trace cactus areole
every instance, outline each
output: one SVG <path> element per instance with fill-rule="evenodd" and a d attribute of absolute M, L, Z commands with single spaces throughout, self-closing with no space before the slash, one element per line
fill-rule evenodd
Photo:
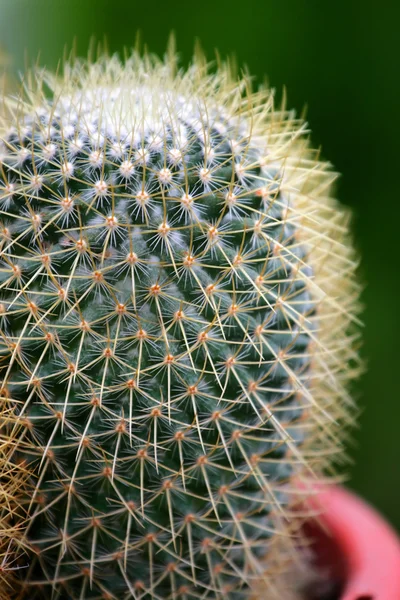
<path fill-rule="evenodd" d="M 300 517 L 295 507 L 303 498 L 292 481 L 318 478 L 341 449 L 341 432 L 351 410 L 346 384 L 358 372 L 355 331 L 358 289 L 354 278 L 355 260 L 348 238 L 348 215 L 329 194 L 335 175 L 308 145 L 306 124 L 283 107 L 276 108 L 268 88 L 251 91 L 248 79 L 238 79 L 227 64 L 211 70 L 200 55 L 182 72 L 170 54 L 164 61 L 134 53 L 122 63 L 116 56 L 66 64 L 60 76 L 39 70 L 27 78 L 19 96 L 8 99 L 1 127 L 0 202 L 0 276 L 2 396 L 16 409 L 15 456 L 32 470 L 32 491 L 27 499 L 30 518 L 23 536 L 31 558 L 23 574 L 26 598 L 83 599 L 247 599 L 262 591 L 262 598 L 290 598 L 292 584 L 284 575 L 292 563 Z"/>

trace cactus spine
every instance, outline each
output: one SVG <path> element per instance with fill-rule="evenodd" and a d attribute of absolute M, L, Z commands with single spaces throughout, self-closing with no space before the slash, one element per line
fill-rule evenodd
<path fill-rule="evenodd" d="M 9 434 L 17 455 L 33 473 L 25 540 L 34 555 L 24 581 L 27 598 L 243 599 L 261 584 L 269 598 L 283 594 L 281 572 L 288 568 L 294 547 L 289 534 L 299 525 L 294 509 L 299 493 L 293 481 L 322 473 L 340 448 L 340 431 L 351 406 L 345 387 L 358 370 L 352 327 L 358 306 L 353 253 L 347 239 L 347 215 L 328 194 L 335 176 L 307 145 L 305 124 L 284 109 L 275 109 L 270 90 L 249 91 L 248 80 L 238 81 L 225 64 L 213 74 L 199 55 L 186 72 L 178 71 L 171 55 L 163 61 L 134 53 L 122 63 L 115 57 L 65 65 L 63 77 L 40 71 L 27 81 L 20 97 L 7 102 L 8 115 L 3 120 L 0 176 L 1 230 L 1 315 L 2 395 L 19 415 Z"/>

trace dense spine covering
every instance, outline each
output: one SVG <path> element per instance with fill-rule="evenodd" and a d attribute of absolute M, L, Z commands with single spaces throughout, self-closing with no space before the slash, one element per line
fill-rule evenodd
<path fill-rule="evenodd" d="M 23 558 L 24 552 L 23 532 L 26 522 L 25 500 L 29 485 L 28 480 L 31 475 L 24 460 L 17 457 L 15 453 L 15 445 L 18 439 L 18 408 L 10 395 L 1 387 L 0 400 L 0 600 L 10 600 L 16 598 L 20 591 L 20 580 L 18 576 L 21 566 L 27 565 Z M 10 89 L 10 79 L 7 67 L 7 57 L 0 51 L 0 86 L 4 93 Z M 0 119 L 2 115 L 2 106 L 0 102 Z M 7 358 L 2 355 L 0 362 Z M 17 435 L 9 436 L 12 431 Z"/>
<path fill-rule="evenodd" d="M 26 83 L 24 94 L 9 103 L 3 126 L 0 170 L 1 246 L 1 313 L 2 395 L 19 415 L 10 435 L 17 455 L 35 475 L 28 508 L 31 518 L 24 537 L 35 555 L 26 577 L 27 598 L 243 599 L 260 583 L 271 598 L 282 593 L 279 574 L 289 561 L 293 548 L 289 533 L 295 529 L 294 507 L 300 489 L 292 481 L 321 473 L 340 448 L 340 428 L 351 407 L 345 384 L 357 372 L 356 336 L 348 332 L 358 306 L 352 251 L 347 241 L 347 217 L 328 193 L 335 175 L 307 147 L 304 124 L 283 109 L 275 110 L 269 90 L 250 93 L 247 81 L 237 81 L 223 64 L 214 75 L 199 56 L 186 72 L 179 72 L 171 55 L 164 62 L 134 54 L 122 64 L 116 57 L 66 65 L 63 78 L 40 72 Z"/>
<path fill-rule="evenodd" d="M 26 544 L 24 540 L 24 533 L 27 518 L 26 507 L 26 495 L 30 487 L 29 480 L 31 473 L 26 467 L 25 460 L 19 460 L 15 453 L 15 445 L 18 439 L 16 435 L 10 436 L 11 430 L 18 434 L 18 416 L 15 409 L 11 404 L 3 390 L 0 400 L 0 600 L 10 600 L 18 597 L 21 590 L 20 570 L 27 565 L 26 551 Z"/>

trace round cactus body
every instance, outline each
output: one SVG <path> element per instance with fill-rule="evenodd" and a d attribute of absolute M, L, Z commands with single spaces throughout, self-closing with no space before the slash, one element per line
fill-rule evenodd
<path fill-rule="evenodd" d="M 328 195 L 334 176 L 301 139 L 306 126 L 283 109 L 275 110 L 270 91 L 248 92 L 248 82 L 236 80 L 224 65 L 213 75 L 199 57 L 185 73 L 177 72 L 171 56 L 163 62 L 134 54 L 122 64 L 116 57 L 66 66 L 62 78 L 39 72 L 19 99 L 10 101 L 3 127 L 0 174 L 1 242 L 0 288 L 3 397 L 10 398 L 19 416 L 15 429 L 15 453 L 33 472 L 25 541 L 33 557 L 24 582 L 27 598 L 246 599 L 261 585 L 265 598 L 282 594 L 282 573 L 292 560 L 295 500 L 299 493 L 293 481 L 321 473 L 339 447 L 340 429 L 349 408 L 345 384 L 356 371 L 353 339 L 348 329 L 356 310 L 357 288 L 353 278 L 354 262 L 347 240 L 347 216 Z"/>

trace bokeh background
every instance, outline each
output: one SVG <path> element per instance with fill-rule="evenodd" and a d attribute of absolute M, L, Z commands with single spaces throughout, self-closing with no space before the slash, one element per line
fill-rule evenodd
<path fill-rule="evenodd" d="M 400 12 L 397 2 L 366 0 L 197 0 L 0 0 L 0 48 L 8 52 L 11 70 L 22 70 L 27 59 L 31 64 L 40 54 L 40 64 L 55 68 L 66 46 L 70 48 L 75 37 L 79 54 L 86 54 L 91 35 L 101 40 L 106 35 L 110 51 L 119 51 L 134 44 L 137 31 L 152 51 L 163 54 L 171 29 L 175 31 L 183 64 L 190 59 L 196 37 L 200 40 L 209 58 L 213 58 L 216 47 L 224 55 L 235 55 L 239 64 L 245 64 L 260 82 L 266 74 L 279 99 L 286 85 L 290 105 L 300 112 L 307 104 L 307 117 L 313 131 L 313 141 L 342 174 L 337 192 L 342 201 L 354 210 L 353 232 L 362 257 L 360 272 L 364 282 L 364 355 L 369 369 L 354 389 L 362 411 L 359 429 L 354 432 L 354 444 L 348 448 L 353 463 L 347 470 L 350 475 L 349 485 L 377 506 L 400 529 L 400 293 L 400 152 L 400 82 L 398 64 L 400 55 L 398 27 Z"/>

